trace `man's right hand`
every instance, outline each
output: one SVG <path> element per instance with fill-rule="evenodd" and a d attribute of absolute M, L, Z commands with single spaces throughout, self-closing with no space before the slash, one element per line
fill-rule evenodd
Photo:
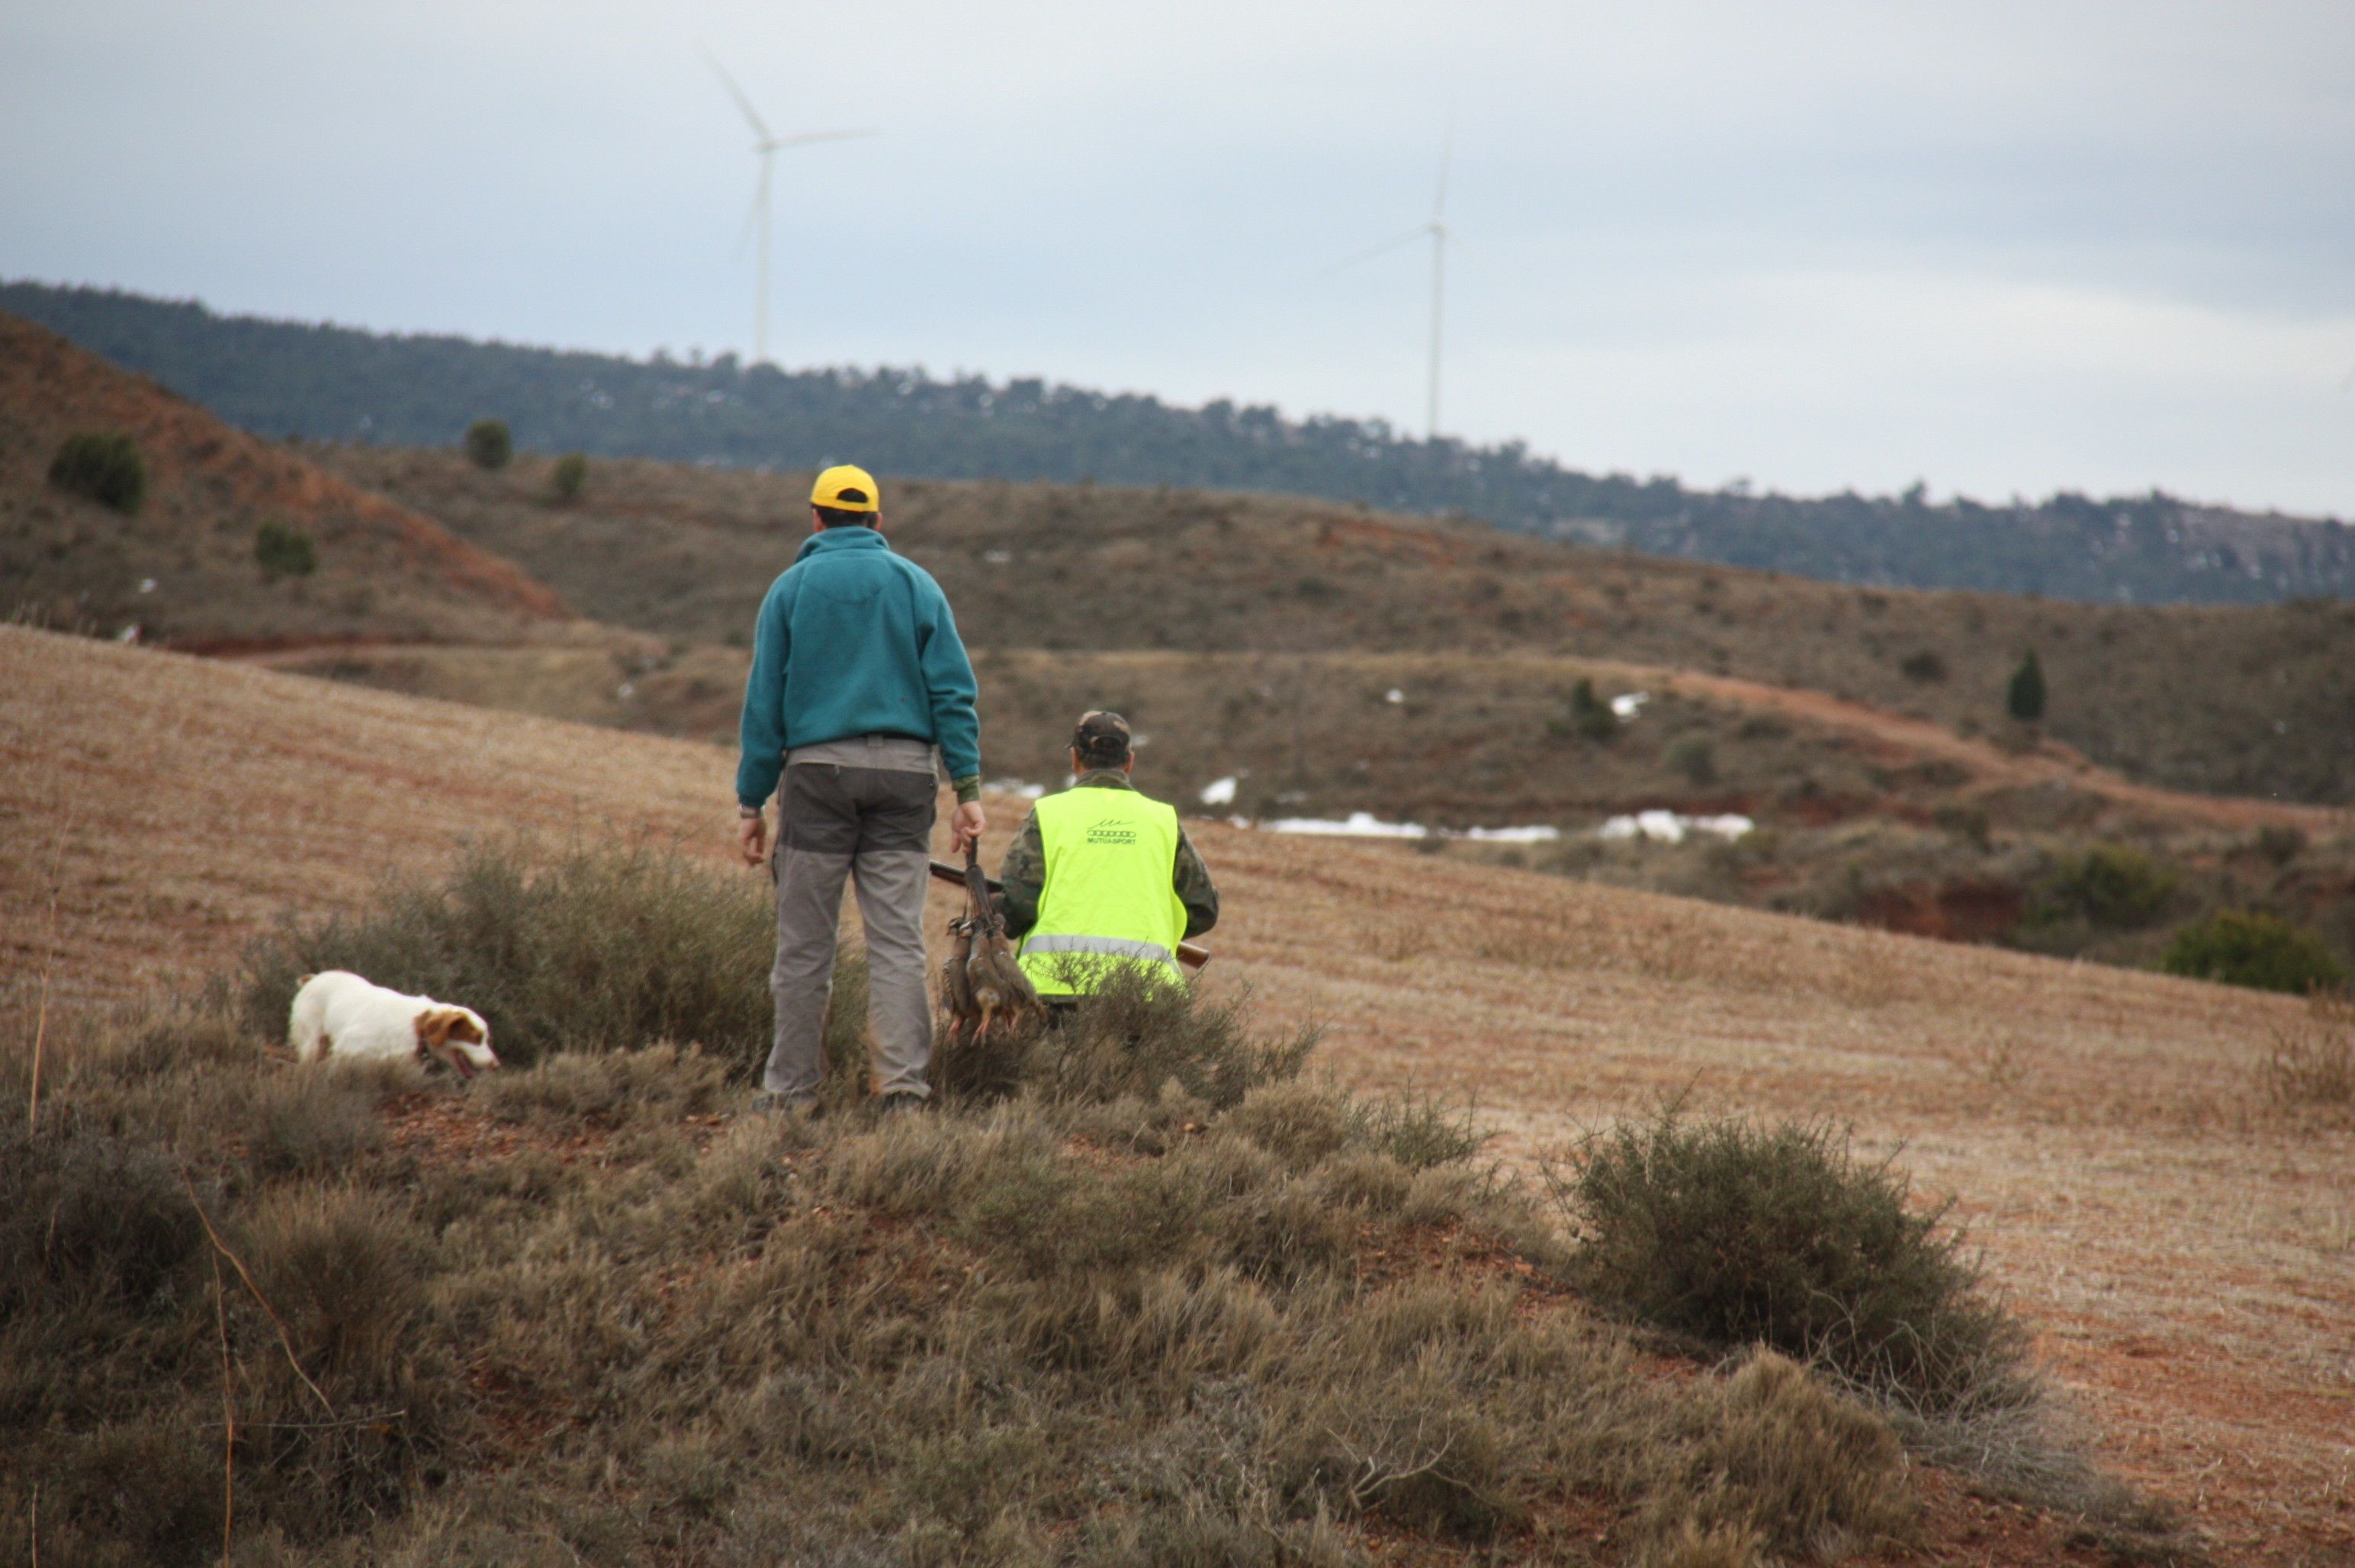
<path fill-rule="evenodd" d="M 976 845 L 986 827 L 986 820 L 980 802 L 962 802 L 955 809 L 951 821 L 952 854 L 963 854 L 967 847 Z"/>
<path fill-rule="evenodd" d="M 740 817 L 738 836 L 740 852 L 747 867 L 757 869 L 764 862 L 766 845 L 766 826 L 764 814 Z"/>

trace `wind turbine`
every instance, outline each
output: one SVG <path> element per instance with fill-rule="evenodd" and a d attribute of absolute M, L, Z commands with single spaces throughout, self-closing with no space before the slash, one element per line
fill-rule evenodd
<path fill-rule="evenodd" d="M 771 243 L 772 176 L 773 155 L 779 151 L 803 145 L 876 135 L 873 130 L 814 132 L 779 137 L 773 134 L 740 88 L 707 48 L 704 56 L 751 127 L 755 137 L 751 149 L 762 160 L 751 209 L 747 216 L 747 229 L 757 223 L 758 243 L 756 290 L 756 326 L 752 363 L 767 363 Z"/>
<path fill-rule="evenodd" d="M 1323 275 L 1328 277 L 1427 236 L 1432 242 L 1432 276 L 1427 396 L 1427 437 L 1436 438 L 1440 407 L 1444 251 L 1450 231 L 1444 217 L 1452 155 L 1453 126 L 1452 119 L 1443 144 L 1443 153 L 1431 217 L 1425 221 L 1328 268 Z"/>

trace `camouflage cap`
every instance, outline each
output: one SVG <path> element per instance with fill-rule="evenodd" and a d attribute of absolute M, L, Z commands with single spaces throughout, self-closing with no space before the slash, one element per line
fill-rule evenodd
<path fill-rule="evenodd" d="M 1085 758 L 1109 758 L 1117 760 L 1129 753 L 1131 743 L 1131 727 L 1120 714 L 1106 710 L 1091 710 L 1080 717 L 1073 732 L 1071 745 Z"/>

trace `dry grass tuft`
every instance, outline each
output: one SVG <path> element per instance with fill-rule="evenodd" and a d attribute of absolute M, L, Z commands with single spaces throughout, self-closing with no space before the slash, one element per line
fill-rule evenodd
<path fill-rule="evenodd" d="M 2258 1063 L 2259 1083 L 2266 1102 L 2278 1113 L 2341 1124 L 2355 1123 L 2355 998 L 2344 993 L 2318 993 L 2310 998 L 2307 1017 L 2296 1024 L 2275 1029 L 2273 1043 Z"/>

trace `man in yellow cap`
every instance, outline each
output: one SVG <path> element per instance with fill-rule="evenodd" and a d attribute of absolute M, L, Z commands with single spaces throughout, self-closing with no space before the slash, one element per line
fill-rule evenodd
<path fill-rule="evenodd" d="M 813 534 L 766 594 L 757 622 L 741 722 L 739 774 L 740 848 L 747 865 L 760 865 L 766 850 L 765 801 L 779 794 L 774 1041 L 755 1107 L 806 1114 L 824 1077 L 823 1031 L 844 881 L 855 879 L 870 966 L 871 1076 L 888 1111 L 925 1100 L 932 1027 L 922 929 L 940 776 L 944 773 L 957 797 L 951 832 L 957 851 L 983 832 L 975 680 L 946 598 L 929 573 L 889 549 L 875 479 L 858 466 L 836 465 L 819 475 L 811 494 Z"/>

